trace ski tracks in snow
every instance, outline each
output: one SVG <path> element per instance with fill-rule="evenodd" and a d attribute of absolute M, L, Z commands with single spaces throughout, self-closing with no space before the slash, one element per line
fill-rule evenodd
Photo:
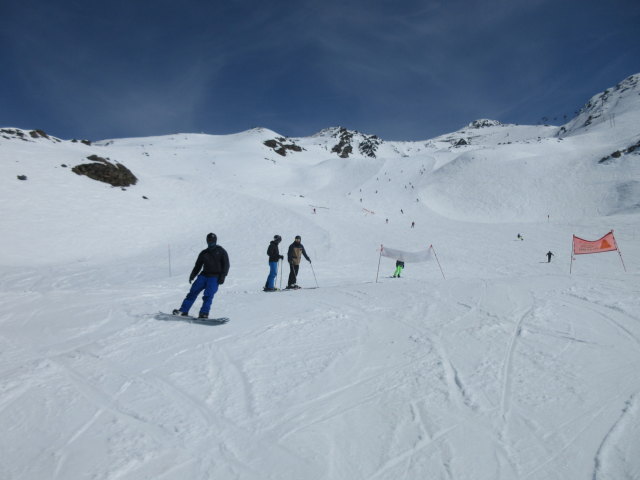
<path fill-rule="evenodd" d="M 639 393 L 635 393 L 627 400 L 618 418 L 604 437 L 595 456 L 592 480 L 614 480 L 626 478 L 632 479 L 640 478 L 640 470 L 636 461 L 638 457 L 640 441 L 640 408 Z"/>
<path fill-rule="evenodd" d="M 507 422 L 507 415 L 509 414 L 511 395 L 512 372 L 513 368 L 513 362 L 517 341 L 521 335 L 523 326 L 525 319 L 533 314 L 534 308 L 532 305 L 525 313 L 518 315 L 519 318 L 515 324 L 513 331 L 509 339 L 504 359 L 502 363 L 501 373 L 502 381 L 502 392 L 500 398 L 500 413 L 504 421 Z"/>
<path fill-rule="evenodd" d="M 59 479 L 91 471 L 117 479 L 153 477 L 287 478 L 341 478 L 411 478 L 419 475 L 442 479 L 472 478 L 505 480 L 531 478 L 561 479 L 559 467 L 565 457 L 590 452 L 594 479 L 608 479 L 620 463 L 634 454 L 623 446 L 638 439 L 638 381 L 629 382 L 616 397 L 592 394 L 597 383 L 585 386 L 582 362 L 595 351 L 608 353 L 614 344 L 625 363 L 602 364 L 600 376 L 612 371 L 633 373 L 639 347 L 638 319 L 622 308 L 596 303 L 592 295 L 558 293 L 557 285 L 532 293 L 530 278 L 511 282 L 462 281 L 407 290 L 400 282 L 303 291 L 284 295 L 256 295 L 238 308 L 229 326 L 214 328 L 151 320 L 112 309 L 90 325 L 62 321 L 62 332 L 27 349 L 10 336 L 0 337 L 0 358 L 14 369 L 3 377 L 0 415 L 6 418 L 32 396 L 48 399 L 31 424 L 67 424 L 62 434 L 50 429 L 43 433 L 43 445 L 25 449 L 32 457 L 49 458 L 52 476 Z M 79 460 L 85 448 L 104 453 L 93 467 Z M 588 432 L 602 432 L 601 443 L 590 448 Z M 605 323 L 610 334 L 600 338 L 592 323 Z M 9 454 L 18 458 L 20 443 L 10 447 Z M 75 412 L 66 422 L 63 404 Z M 264 319 L 261 312 L 282 309 Z M 609 388 L 620 388 L 614 377 Z M 622 414 L 618 406 L 629 398 Z M 569 474 L 585 473 L 575 467 Z"/>

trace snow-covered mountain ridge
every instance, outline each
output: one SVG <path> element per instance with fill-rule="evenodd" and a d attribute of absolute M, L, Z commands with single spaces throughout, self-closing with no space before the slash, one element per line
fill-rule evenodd
<path fill-rule="evenodd" d="M 455 132 L 424 141 L 412 142 L 395 142 L 339 127 L 326 129 L 310 137 L 287 138 L 263 127 L 232 135 L 179 134 L 157 137 L 118 139 L 95 142 L 61 141 L 40 131 L 26 131 L 15 128 L 3 128 L 0 137 L 0 152 L 11 157 L 18 141 L 20 154 L 13 164 L 3 161 L 4 182 L 14 182 L 17 177 L 35 179 L 40 171 L 69 165 L 68 172 L 92 155 L 102 158 L 110 158 L 118 165 L 124 165 L 145 184 L 144 169 L 151 167 L 157 159 L 173 159 L 175 174 L 187 175 L 206 158 L 211 165 L 242 160 L 244 178 L 258 180 L 266 167 L 265 160 L 277 169 L 287 164 L 311 171 L 323 162 L 339 165 L 343 162 L 374 160 L 381 170 L 374 181 L 358 186 L 358 194 L 364 186 L 365 201 L 373 211 L 387 203 L 392 185 L 376 185 L 386 165 L 394 171 L 396 192 L 405 196 L 404 187 L 410 184 L 412 199 L 441 215 L 455 219 L 493 222 L 508 221 L 534 221 L 547 216 L 573 218 L 633 211 L 638 208 L 638 152 L 634 147 L 640 140 L 640 75 L 634 75 L 591 99 L 576 118 L 561 127 L 510 125 L 487 119 L 478 120 Z M 56 150 L 56 164 L 43 159 Z M 603 161 L 616 156 L 619 151 L 623 157 L 614 162 Z M 72 179 L 65 179 L 66 188 L 74 188 Z M 30 161 L 29 157 L 40 157 L 40 161 Z"/>
<path fill-rule="evenodd" d="M 623 80 L 613 87 L 593 96 L 580 111 L 577 116 L 560 129 L 559 134 L 565 136 L 575 134 L 584 130 L 588 131 L 592 127 L 608 123 L 615 126 L 617 117 L 623 116 L 629 113 L 632 115 L 638 110 L 640 103 L 640 74 L 635 74 Z M 636 132 L 640 134 L 640 129 L 636 128 Z M 625 121 L 624 116 L 621 121 Z"/>

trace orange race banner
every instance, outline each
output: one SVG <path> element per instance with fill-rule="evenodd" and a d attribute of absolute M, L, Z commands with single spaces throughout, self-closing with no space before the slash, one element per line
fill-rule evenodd
<path fill-rule="evenodd" d="M 573 252 L 575 255 L 590 254 L 619 250 L 618 249 L 614 236 L 613 231 L 611 231 L 598 240 L 592 241 L 585 240 L 573 235 Z"/>

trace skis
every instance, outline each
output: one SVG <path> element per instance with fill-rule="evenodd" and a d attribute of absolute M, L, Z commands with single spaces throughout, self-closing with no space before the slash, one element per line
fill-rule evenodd
<path fill-rule="evenodd" d="M 298 286 L 294 287 L 281 289 L 275 288 L 277 289 L 269 290 L 263 289 L 262 291 L 266 293 L 272 293 L 279 292 L 292 291 L 304 289 L 316 289 L 319 287 L 301 287 Z"/>
<path fill-rule="evenodd" d="M 158 320 L 169 321 L 184 321 L 190 323 L 200 324 L 207 325 L 222 325 L 229 322 L 230 318 L 226 317 L 210 318 L 207 319 L 203 318 L 198 318 L 190 316 L 186 316 L 176 315 L 160 312 L 154 317 Z"/>

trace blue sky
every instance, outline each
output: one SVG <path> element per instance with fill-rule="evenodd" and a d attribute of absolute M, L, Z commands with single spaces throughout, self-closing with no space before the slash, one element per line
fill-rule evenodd
<path fill-rule="evenodd" d="M 216 1 L 74 0 L 15 2 L 3 0 L 0 19 L 0 126 L 43 130 L 60 138 L 99 139 L 192 132 L 227 134 L 262 125 L 286 136 L 308 136 L 324 128 L 339 125 L 390 140 L 422 140 L 455 130 L 478 118 L 492 118 L 506 123 L 537 124 L 546 116 L 551 124 L 562 124 L 595 94 L 640 71 L 640 2 L 636 0 L 484 0 L 480 1 L 434 0 Z"/>

